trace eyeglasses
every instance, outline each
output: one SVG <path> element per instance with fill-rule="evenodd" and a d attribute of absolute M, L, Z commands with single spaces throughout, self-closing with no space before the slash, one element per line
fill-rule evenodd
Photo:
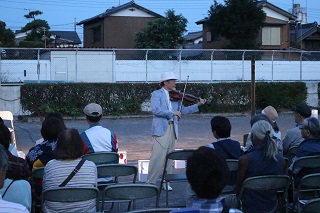
<path fill-rule="evenodd" d="M 300 126 L 299 129 L 301 130 L 306 129 L 304 130 L 309 130 L 310 129 L 309 126 L 309 118 L 307 121 L 307 126 Z"/>

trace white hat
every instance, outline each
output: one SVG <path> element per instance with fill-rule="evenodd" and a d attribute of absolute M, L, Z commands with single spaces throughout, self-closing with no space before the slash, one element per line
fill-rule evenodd
<path fill-rule="evenodd" d="M 262 114 L 264 114 L 270 119 L 274 122 L 277 120 L 278 116 L 278 114 L 275 108 L 271 106 L 268 106 L 262 110 Z"/>
<path fill-rule="evenodd" d="M 178 80 L 175 76 L 173 72 L 165 72 L 161 74 L 161 78 L 160 82 L 162 82 L 168 80 Z"/>
<path fill-rule="evenodd" d="M 93 103 L 91 103 L 87 105 L 83 110 L 84 114 L 87 114 L 85 115 L 93 117 L 97 117 L 101 115 L 102 115 L 102 108 L 99 104 Z"/>

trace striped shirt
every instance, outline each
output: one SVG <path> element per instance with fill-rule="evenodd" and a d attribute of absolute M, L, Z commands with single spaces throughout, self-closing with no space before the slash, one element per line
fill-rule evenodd
<path fill-rule="evenodd" d="M 81 134 L 82 139 L 85 141 L 86 149 L 88 148 L 90 153 L 100 152 L 104 151 L 117 152 L 118 150 L 118 146 L 117 141 L 116 134 L 109 130 L 109 129 L 105 128 L 98 124 L 95 124 L 90 126 L 91 127 Z"/>
<path fill-rule="evenodd" d="M 74 169 L 77 165 L 81 159 L 80 158 L 75 160 L 53 160 L 49 161 L 45 167 L 44 171 L 43 186 L 43 191 L 48 189 L 57 188 L 69 175 Z M 76 174 L 66 185 L 66 187 L 95 187 L 97 184 L 97 170 L 96 166 L 93 162 L 89 161 L 85 161 L 85 162 L 80 169 Z M 66 212 L 70 211 L 75 212 L 95 212 L 95 200 L 88 200 L 79 202 L 67 203 L 53 202 L 45 201 L 44 206 L 44 212 Z"/>

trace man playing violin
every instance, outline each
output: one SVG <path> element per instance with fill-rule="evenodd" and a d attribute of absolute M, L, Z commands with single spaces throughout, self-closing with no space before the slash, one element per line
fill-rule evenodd
<path fill-rule="evenodd" d="M 199 99 L 198 103 L 185 107 L 181 104 L 183 100 L 177 101 L 171 101 L 169 96 L 169 92 L 175 90 L 176 82 L 177 78 L 175 76 L 173 72 L 166 72 L 161 74 L 161 80 L 160 80 L 162 88 L 152 92 L 151 97 L 151 106 L 153 115 L 152 128 L 152 134 L 154 141 L 150 160 L 149 164 L 148 173 L 147 183 L 156 184 L 160 174 L 162 173 L 164 167 L 166 155 L 171 152 L 175 150 L 176 145 L 176 141 L 178 138 L 178 120 L 181 119 L 182 114 L 187 114 L 194 113 L 199 111 L 199 106 L 204 104 L 207 101 L 204 99 Z M 167 172 L 172 174 L 172 160 L 167 167 Z M 169 184 L 167 189 L 166 189 L 164 185 L 164 190 L 168 190 L 171 191 L 172 189 Z"/>

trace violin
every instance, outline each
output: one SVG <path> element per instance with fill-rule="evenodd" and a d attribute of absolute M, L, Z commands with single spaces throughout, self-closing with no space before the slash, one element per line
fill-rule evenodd
<path fill-rule="evenodd" d="M 176 90 L 171 90 L 173 91 L 169 91 L 170 100 L 173 101 L 181 101 L 183 97 L 183 100 L 185 100 L 189 102 L 193 102 L 201 100 L 200 99 L 200 98 L 191 94 L 185 93 L 184 95 L 183 92 Z"/>

